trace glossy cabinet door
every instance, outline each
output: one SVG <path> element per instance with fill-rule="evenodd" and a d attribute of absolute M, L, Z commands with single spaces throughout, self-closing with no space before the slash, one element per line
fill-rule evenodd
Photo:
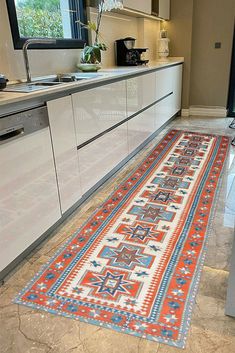
<path fill-rule="evenodd" d="M 159 0 L 159 12 L 158 16 L 166 20 L 169 20 L 170 18 L 170 0 Z"/>
<path fill-rule="evenodd" d="M 180 111 L 181 107 L 182 86 L 182 76 L 183 66 L 181 65 L 177 65 L 170 68 L 170 74 L 172 78 L 172 92 L 173 90 L 172 101 L 171 105 L 172 107 L 172 115 L 173 115 Z"/>
<path fill-rule="evenodd" d="M 171 114 L 171 117 L 181 110 L 181 103 L 182 81 L 182 64 L 168 67 L 158 71 L 156 71 L 156 98 L 157 100 L 161 99 L 165 96 L 171 94 L 170 98 L 166 100 L 168 106 L 168 110 L 167 114 Z M 160 108 L 166 104 L 162 103 L 163 105 L 159 104 Z M 164 107 L 164 115 L 166 111 Z"/>
<path fill-rule="evenodd" d="M 59 191 L 62 213 L 66 212 L 71 207 L 81 198 L 81 189 L 77 151 L 77 146 L 76 142 L 75 129 L 72 106 L 71 96 L 65 97 L 50 101 L 47 103 L 48 109 L 50 126 L 57 173 Z"/>
<path fill-rule="evenodd" d="M 81 174 L 81 179 L 82 193 L 84 194 L 115 167 L 119 163 L 128 156 L 127 128 L 127 123 L 125 123 L 78 150 L 79 162 Z"/>
<path fill-rule="evenodd" d="M 126 118 L 126 82 L 124 80 L 118 82 L 87 90 L 73 94 L 72 97 L 74 112 L 76 130 L 77 144 L 79 145 L 89 140 L 118 123 L 119 123 Z"/>
<path fill-rule="evenodd" d="M 156 100 L 158 100 L 171 93 L 172 91 L 173 93 L 173 80 L 172 76 L 171 67 L 170 68 L 166 68 L 156 71 L 155 76 L 156 74 Z"/>
<path fill-rule="evenodd" d="M 124 0 L 123 3 L 124 7 L 132 10 L 139 11 L 149 14 L 151 14 L 152 6 L 152 0 Z"/>
<path fill-rule="evenodd" d="M 135 77 L 127 80 L 127 113 L 128 117 L 136 113 L 156 101 L 156 73 L 154 72 Z"/>
<path fill-rule="evenodd" d="M 151 135 L 155 132 L 155 106 L 152 106 L 143 112 L 134 117 L 128 121 L 128 136 L 129 154 L 133 151 Z"/>
<path fill-rule="evenodd" d="M 1 162 L 0 179 L 0 272 L 35 241 L 61 217 L 55 169 L 53 158 L 49 128 L 48 127 L 0 145 L 0 158 Z"/>
<path fill-rule="evenodd" d="M 157 103 L 155 107 L 155 128 L 156 130 L 162 127 L 174 114 L 172 114 L 172 100 L 173 94 L 171 94 L 171 95 Z"/>

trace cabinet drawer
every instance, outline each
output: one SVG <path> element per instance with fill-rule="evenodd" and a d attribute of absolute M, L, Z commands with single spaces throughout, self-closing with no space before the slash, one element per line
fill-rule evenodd
<path fill-rule="evenodd" d="M 152 134 L 154 133 L 155 129 L 155 106 L 154 106 L 139 114 L 130 120 L 128 122 L 128 135 L 129 153 L 130 153 L 134 150 L 142 143 Z"/>
<path fill-rule="evenodd" d="M 127 80 L 127 113 L 128 117 L 136 113 L 142 109 L 155 102 L 156 98 L 156 77 L 155 73 L 151 73 L 143 75 Z"/>
<path fill-rule="evenodd" d="M 127 123 L 124 123 L 115 129 L 97 139 L 85 146 L 78 150 L 79 161 L 81 176 L 81 180 L 82 192 L 83 194 L 91 188 L 101 179 L 108 173 L 119 163 L 128 155 L 127 128 Z"/>
<path fill-rule="evenodd" d="M 72 99 L 74 111 L 77 143 L 79 145 L 98 135 L 126 118 L 126 85 L 125 81 L 121 81 L 115 83 L 91 89 L 73 94 Z"/>
<path fill-rule="evenodd" d="M 172 114 L 172 99 L 173 95 L 171 95 L 169 96 L 158 103 L 156 104 L 155 111 L 155 127 L 156 131 L 158 129 L 166 123 L 174 114 Z"/>
<path fill-rule="evenodd" d="M 157 71 L 156 72 L 156 100 L 158 100 L 169 94 L 173 91 L 171 68 L 167 68 Z"/>

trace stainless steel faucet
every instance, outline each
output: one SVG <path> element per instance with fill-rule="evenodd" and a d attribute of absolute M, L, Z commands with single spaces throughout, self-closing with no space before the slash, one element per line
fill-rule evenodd
<path fill-rule="evenodd" d="M 38 38 L 33 38 L 25 41 L 25 42 L 22 49 L 23 51 L 23 55 L 25 66 L 26 73 L 27 77 L 27 81 L 28 83 L 32 82 L 30 69 L 29 64 L 28 52 L 27 50 L 30 44 L 56 44 L 56 39 Z"/>

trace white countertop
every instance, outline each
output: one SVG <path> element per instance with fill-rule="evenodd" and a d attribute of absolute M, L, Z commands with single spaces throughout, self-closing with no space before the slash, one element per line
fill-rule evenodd
<path fill-rule="evenodd" d="M 183 63 L 185 58 L 179 57 L 172 57 L 159 61 L 154 61 L 145 66 L 132 66 L 120 67 L 106 68 L 98 71 L 98 77 L 90 79 L 85 79 L 80 81 L 65 83 L 46 89 L 29 93 L 9 92 L 0 91 L 0 109 L 9 104 L 26 102 L 30 100 L 42 100 L 46 101 L 53 97 L 54 100 L 56 94 L 61 95 L 61 93 L 68 93 L 71 91 L 78 90 L 81 88 L 89 87 L 89 85 L 100 83 L 111 80 L 130 76 L 149 71 L 154 70 L 173 65 Z"/>

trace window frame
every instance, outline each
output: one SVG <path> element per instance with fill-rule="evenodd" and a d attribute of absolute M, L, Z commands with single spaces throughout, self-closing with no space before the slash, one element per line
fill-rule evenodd
<path fill-rule="evenodd" d="M 56 44 L 32 44 L 29 49 L 79 49 L 84 48 L 85 44 L 89 42 L 88 32 L 85 28 L 81 28 L 82 39 L 78 39 L 74 38 L 70 39 L 68 38 L 64 39 L 56 38 Z M 21 37 L 19 29 L 17 16 L 15 4 L 14 0 L 6 0 L 8 12 L 8 14 L 11 30 L 14 48 L 17 50 L 21 50 L 26 40 L 30 38 L 37 38 L 35 37 Z M 81 15 L 80 21 L 87 24 L 87 15 L 86 0 L 79 0 L 79 11 Z M 71 5 L 75 6 L 76 0 L 70 0 Z"/>

